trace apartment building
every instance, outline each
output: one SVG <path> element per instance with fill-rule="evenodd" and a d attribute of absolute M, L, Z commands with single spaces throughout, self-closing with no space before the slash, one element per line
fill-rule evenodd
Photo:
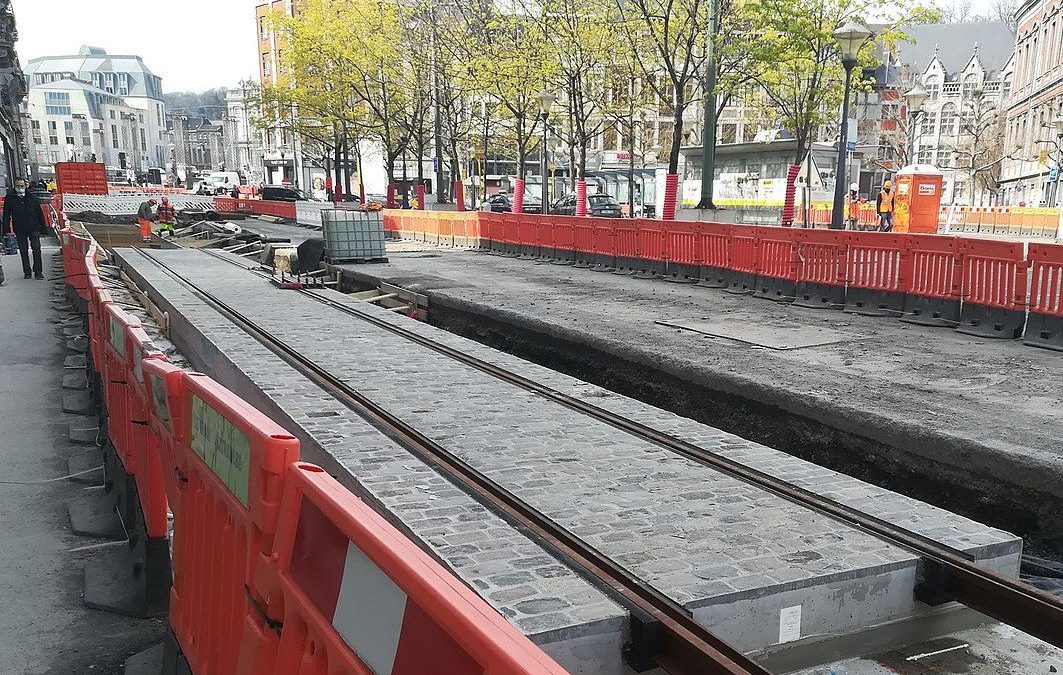
<path fill-rule="evenodd" d="M 1006 118 L 1005 137 L 1010 156 L 1003 163 L 1000 182 L 1002 203 L 1014 206 L 1059 205 L 1058 188 L 1059 168 L 1063 162 L 1063 46 L 1063 0 L 1025 0 L 1016 12 L 1018 30 L 1014 42 L 1015 66 Z"/>

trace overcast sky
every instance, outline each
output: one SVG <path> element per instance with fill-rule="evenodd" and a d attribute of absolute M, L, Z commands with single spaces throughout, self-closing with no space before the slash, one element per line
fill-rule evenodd
<path fill-rule="evenodd" d="M 16 47 L 23 64 L 30 59 L 50 55 L 75 54 L 83 44 L 99 47 L 110 53 L 140 55 L 153 72 L 162 78 L 164 91 L 199 91 L 222 86 L 236 86 L 241 80 L 257 77 L 257 47 L 255 33 L 254 6 L 265 0 L 134 0 L 13 0 L 19 38 Z M 994 0 L 971 0 L 972 9 L 977 12 L 987 11 Z M 937 0 L 943 4 L 963 3 L 963 0 Z"/>
<path fill-rule="evenodd" d="M 16 48 L 23 64 L 35 57 L 76 53 L 83 44 L 99 47 L 110 53 L 139 55 L 154 73 L 162 78 L 164 91 L 197 91 L 224 86 L 235 86 L 241 81 L 257 75 L 254 9 L 262 0 L 184 0 L 164 2 L 157 0 L 12 0 L 19 37 Z"/>

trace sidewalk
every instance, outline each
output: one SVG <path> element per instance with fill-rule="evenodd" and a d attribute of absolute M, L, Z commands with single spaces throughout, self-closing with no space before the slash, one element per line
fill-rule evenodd
<path fill-rule="evenodd" d="M 67 481 L 30 485 L 0 484 L 0 673 L 46 675 L 84 673 L 121 674 L 123 659 L 155 642 L 162 629 L 162 622 L 130 619 L 87 609 L 81 603 L 83 562 L 93 551 L 71 551 L 98 542 L 71 534 L 65 506 L 67 500 L 83 493 L 87 486 Z M 67 438 L 69 421 L 86 422 L 61 412 L 62 374 L 76 371 L 64 370 L 65 343 L 52 302 L 52 281 L 23 280 L 17 255 L 1 258 L 8 281 L 0 289 L 0 419 L 5 423 L 0 448 L 0 481 L 38 481 L 66 475 L 68 456 L 88 449 L 71 445 Z M 58 248 L 45 245 L 44 256 L 46 278 L 61 275 L 61 267 L 52 255 Z"/>

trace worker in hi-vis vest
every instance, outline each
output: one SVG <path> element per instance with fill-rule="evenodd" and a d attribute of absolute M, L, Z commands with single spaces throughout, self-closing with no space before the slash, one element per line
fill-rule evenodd
<path fill-rule="evenodd" d="M 885 180 L 883 186 L 877 197 L 876 204 L 876 209 L 879 219 L 879 230 L 883 232 L 891 232 L 893 225 L 894 197 L 892 191 L 892 184 L 890 180 Z"/>

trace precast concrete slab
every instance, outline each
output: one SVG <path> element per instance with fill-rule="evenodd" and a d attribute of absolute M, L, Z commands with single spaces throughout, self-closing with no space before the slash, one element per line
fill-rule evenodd
<path fill-rule="evenodd" d="M 686 607 L 700 620 L 741 650 L 768 650 L 781 643 L 815 640 L 922 615 L 927 609 L 914 599 L 920 560 L 909 552 L 459 362 L 298 293 L 277 289 L 261 278 L 217 258 L 191 251 L 154 251 L 146 254 L 163 262 L 365 395 Z M 566 376 L 374 306 L 332 293 L 341 302 L 624 416 L 962 550 L 998 571 L 1016 576 L 1022 542 L 1014 536 Z M 278 412 L 300 427 L 296 434 L 321 446 L 332 463 L 351 467 L 363 490 L 374 483 L 362 479 L 368 448 L 355 455 L 329 444 L 362 428 L 343 407 L 279 362 L 272 354 L 143 257 L 122 252 L 123 265 L 170 311 L 174 339 L 194 364 L 263 391 Z M 386 456 L 370 460 L 384 465 L 396 449 L 371 446 Z M 416 514 L 425 507 L 424 495 L 413 494 Z M 279 370 L 291 383 L 278 387 Z M 401 516 L 408 530 L 418 523 Z M 522 567 L 503 561 L 514 574 Z"/>
<path fill-rule="evenodd" d="M 265 347 L 204 304 L 183 285 L 136 252 L 125 250 L 117 252 L 125 269 L 170 316 L 170 336 L 195 368 L 202 370 L 285 427 L 301 441 L 302 459 L 319 464 L 457 575 L 571 673 L 623 673 L 622 648 L 628 632 L 628 614 L 607 595 L 564 565 L 550 552 L 485 507 L 308 380 Z"/>

